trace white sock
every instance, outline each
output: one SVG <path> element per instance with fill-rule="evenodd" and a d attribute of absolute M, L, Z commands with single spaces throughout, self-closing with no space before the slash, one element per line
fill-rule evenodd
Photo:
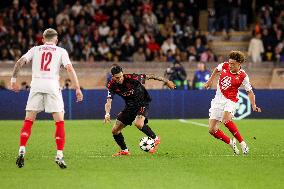
<path fill-rule="evenodd" d="M 126 149 L 124 150 L 121 151 L 127 152 L 130 150 Z"/>
<path fill-rule="evenodd" d="M 240 144 L 243 146 L 243 145 L 247 145 L 246 144 L 243 140 Z"/>
<path fill-rule="evenodd" d="M 61 150 L 57 150 L 57 156 L 55 157 L 62 158 L 63 158 L 63 151 Z"/>
<path fill-rule="evenodd" d="M 25 146 L 20 146 L 19 150 L 19 154 L 25 154 L 26 150 L 25 151 Z"/>

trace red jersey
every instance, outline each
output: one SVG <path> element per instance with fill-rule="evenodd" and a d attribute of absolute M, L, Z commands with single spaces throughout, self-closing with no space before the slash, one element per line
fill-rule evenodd
<path fill-rule="evenodd" d="M 250 91 L 252 88 L 249 81 L 249 78 L 245 71 L 242 69 L 237 73 L 231 73 L 230 69 L 229 68 L 229 64 L 228 62 L 224 62 L 224 63 L 218 65 L 217 68 L 217 69 L 220 73 L 220 75 L 217 86 L 217 94 L 220 93 L 226 98 L 229 99 L 234 102 L 238 102 L 238 92 L 241 85 L 243 85 L 246 91 Z"/>

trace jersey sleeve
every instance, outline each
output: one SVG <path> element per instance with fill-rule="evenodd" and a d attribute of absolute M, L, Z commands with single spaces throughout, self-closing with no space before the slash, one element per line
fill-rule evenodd
<path fill-rule="evenodd" d="M 222 64 L 219 64 L 216 68 L 219 72 L 222 71 L 222 66 L 223 68 L 224 63 L 220 63 Z"/>
<path fill-rule="evenodd" d="M 134 74 L 129 74 L 129 76 L 133 79 L 138 81 L 143 84 L 145 84 L 146 78 L 146 74 L 138 74 L 132 73 Z"/>
<path fill-rule="evenodd" d="M 246 91 L 248 91 L 252 90 L 252 87 L 250 83 L 249 78 L 250 77 L 246 76 L 243 81 L 242 84 L 244 87 Z"/>
<path fill-rule="evenodd" d="M 107 85 L 108 93 L 107 94 L 107 98 L 109 98 L 113 99 L 113 98 L 115 94 L 113 87 L 112 83 L 113 85 L 113 81 L 111 80 Z"/>
<path fill-rule="evenodd" d="M 63 48 L 62 55 L 62 63 L 65 68 L 68 64 L 71 64 L 71 62 L 68 54 L 66 50 L 64 49 Z"/>
<path fill-rule="evenodd" d="M 34 55 L 35 47 L 32 47 L 27 53 L 22 56 L 24 58 L 29 62 L 32 60 Z"/>
<path fill-rule="evenodd" d="M 113 99 L 113 98 L 115 94 L 116 93 L 111 92 L 113 91 L 109 89 L 107 94 L 107 98 Z"/>

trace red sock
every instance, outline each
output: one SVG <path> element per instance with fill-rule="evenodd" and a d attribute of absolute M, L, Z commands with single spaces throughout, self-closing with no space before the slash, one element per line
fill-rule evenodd
<path fill-rule="evenodd" d="M 65 140 L 65 136 L 64 121 L 59 121 L 55 123 L 56 126 L 55 137 L 57 148 L 57 150 L 63 150 L 64 148 Z"/>
<path fill-rule="evenodd" d="M 239 142 L 240 144 L 243 140 L 243 139 L 238 130 L 236 125 L 230 120 L 230 121 L 225 122 L 224 124 L 229 130 L 233 135 Z"/>
<path fill-rule="evenodd" d="M 214 137 L 223 141 L 228 144 L 230 143 L 230 138 L 224 133 L 219 129 L 214 133 L 212 134 Z"/>
<path fill-rule="evenodd" d="M 33 123 L 33 121 L 29 120 L 24 120 L 23 126 L 20 132 L 20 146 L 26 146 L 28 140 L 31 134 L 31 130 Z"/>

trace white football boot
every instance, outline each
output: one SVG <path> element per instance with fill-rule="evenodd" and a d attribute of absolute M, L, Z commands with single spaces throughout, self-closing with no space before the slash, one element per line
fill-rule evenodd
<path fill-rule="evenodd" d="M 230 144 L 229 144 L 233 150 L 233 151 L 235 155 L 239 155 L 239 149 L 238 149 L 236 144 L 237 144 L 236 140 L 237 139 L 234 138 L 230 139 Z"/>
<path fill-rule="evenodd" d="M 249 148 L 247 144 L 243 141 L 240 143 L 242 151 L 244 155 L 248 155 L 249 151 Z"/>

